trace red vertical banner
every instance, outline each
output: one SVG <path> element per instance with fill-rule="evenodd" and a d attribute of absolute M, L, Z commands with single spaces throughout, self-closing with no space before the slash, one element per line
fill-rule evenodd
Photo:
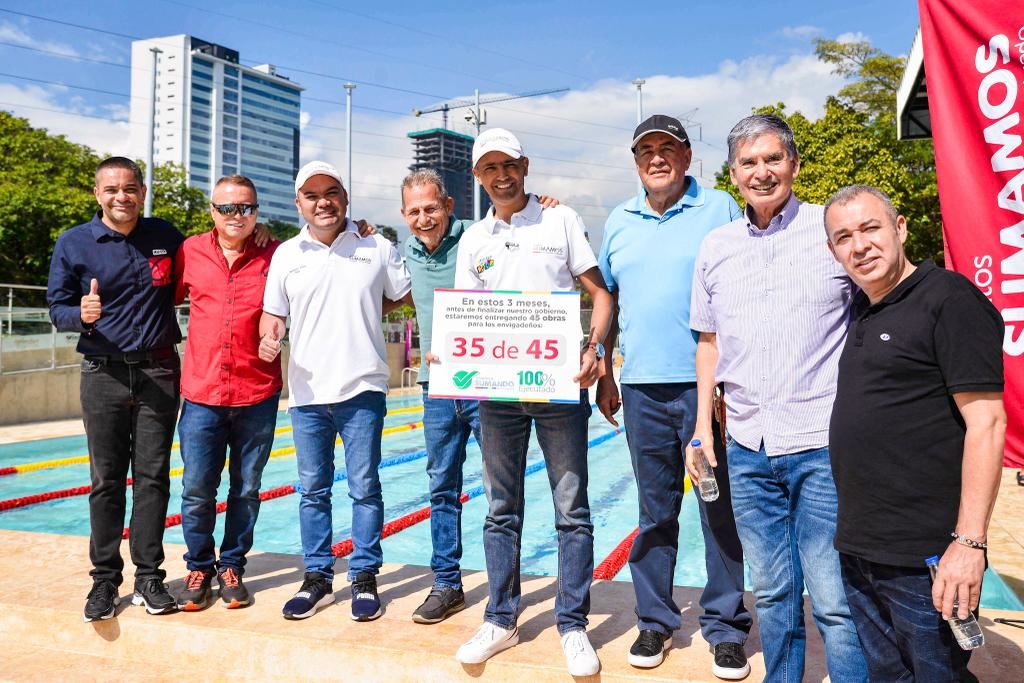
<path fill-rule="evenodd" d="M 1024 467 L 1024 123 L 1024 3 L 1017 0 L 919 0 L 925 71 L 944 229 L 947 265 L 968 277 L 987 295 L 1000 312 L 1004 321 L 1005 404 L 1009 420 L 1004 465 Z"/>

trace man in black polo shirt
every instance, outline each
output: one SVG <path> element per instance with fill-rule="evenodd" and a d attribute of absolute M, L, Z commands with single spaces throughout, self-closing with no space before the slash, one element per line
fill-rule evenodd
<path fill-rule="evenodd" d="M 1006 421 L 1003 405 L 1002 320 L 994 306 L 962 275 L 938 268 L 929 260 L 915 267 L 904 254 L 907 226 L 884 193 L 872 187 L 852 186 L 840 191 L 825 204 L 825 222 L 831 251 L 862 291 L 855 297 L 852 321 L 839 367 L 838 388 L 831 419 L 830 451 L 839 504 L 835 545 L 840 554 L 844 586 L 872 680 L 976 680 L 966 667 L 970 652 L 959 649 L 945 620 L 952 615 L 954 598 L 959 599 L 958 616 L 964 618 L 978 606 L 982 576 L 986 565 L 986 532 L 998 488 Z M 933 555 L 942 556 L 933 586 L 923 560 Z"/>
<path fill-rule="evenodd" d="M 78 351 L 82 353 L 80 397 L 89 450 L 92 489 L 90 495 L 90 554 L 93 582 L 84 611 L 85 621 L 113 617 L 124 564 L 119 552 L 126 507 L 126 476 L 131 466 L 133 497 L 129 544 L 136 571 L 134 602 L 156 615 L 175 610 L 175 602 L 164 585 L 162 541 L 169 494 L 169 460 L 178 407 L 180 366 L 175 344 L 182 339 L 174 311 L 173 261 L 184 236 L 164 220 L 139 217 L 147 189 L 138 166 L 126 157 L 112 157 L 102 162 L 96 170 L 94 193 L 101 208 L 90 222 L 73 227 L 59 236 L 53 252 L 47 294 L 52 321 L 59 331 L 79 331 Z"/>

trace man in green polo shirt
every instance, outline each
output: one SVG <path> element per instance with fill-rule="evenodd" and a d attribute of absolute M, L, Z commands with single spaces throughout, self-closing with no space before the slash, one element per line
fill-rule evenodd
<path fill-rule="evenodd" d="M 404 242 L 406 265 L 412 277 L 412 292 L 420 334 L 421 363 L 418 380 L 422 386 L 424 411 L 423 420 L 427 454 L 427 471 L 430 481 L 430 518 L 432 547 L 431 568 L 435 576 L 434 585 L 424 602 L 412 614 L 416 623 L 437 623 L 465 607 L 459 563 L 462 555 L 461 528 L 463 467 L 466 457 L 466 447 L 471 434 L 480 440 L 480 427 L 477 401 L 429 398 L 428 394 L 429 364 L 425 359 L 431 348 L 431 337 L 434 289 L 454 287 L 458 244 L 464 232 L 474 221 L 456 219 L 453 214 L 454 200 L 448 195 L 440 175 L 432 170 L 420 170 L 408 175 L 402 182 L 402 214 L 412 234 Z M 545 208 L 557 205 L 557 200 L 541 196 L 540 201 Z"/>

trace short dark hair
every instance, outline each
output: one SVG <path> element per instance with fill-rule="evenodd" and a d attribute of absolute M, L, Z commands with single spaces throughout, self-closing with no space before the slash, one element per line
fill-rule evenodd
<path fill-rule="evenodd" d="M 223 185 L 229 184 L 247 187 L 249 189 L 256 195 L 258 196 L 257 190 L 251 179 L 245 176 L 236 174 L 222 177 L 216 182 L 213 188 L 214 192 L 219 187 Z"/>
<path fill-rule="evenodd" d="M 144 186 L 143 174 L 138 164 L 134 161 L 128 158 L 120 156 L 114 156 L 106 159 L 101 162 L 96 169 L 95 175 L 98 177 L 99 173 L 104 170 L 110 168 L 124 169 L 132 172 L 139 187 Z"/>
<path fill-rule="evenodd" d="M 830 209 L 833 205 L 844 206 L 855 200 L 859 196 L 867 194 L 874 197 L 880 201 L 887 216 L 894 226 L 900 214 L 887 194 L 877 187 L 865 185 L 851 185 L 843 188 L 836 192 L 826 201 L 823 211 L 823 220 L 826 224 L 827 233 L 827 216 Z"/>

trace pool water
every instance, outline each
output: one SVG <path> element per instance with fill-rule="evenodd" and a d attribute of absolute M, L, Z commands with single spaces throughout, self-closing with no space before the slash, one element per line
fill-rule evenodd
<path fill-rule="evenodd" d="M 637 527 L 637 493 L 624 433 L 590 448 L 590 500 L 595 531 L 595 566 Z M 554 511 L 546 475 L 542 469 L 526 477 L 526 501 L 521 566 L 523 572 L 550 576 L 557 573 L 557 536 L 554 526 Z M 0 512 L 0 528 L 15 530 L 88 536 L 88 496 L 78 496 Z M 429 505 L 425 456 L 380 469 L 386 522 Z M 298 515 L 298 493 L 263 502 L 255 532 L 254 551 L 301 554 Z M 702 537 L 695 496 L 687 493 L 682 506 L 679 556 L 673 583 L 684 586 L 702 586 L 706 583 Z M 0 477 L 0 500 L 89 484 L 88 464 L 78 464 Z M 84 435 L 0 445 L 0 467 L 82 455 L 88 452 Z M 382 540 L 385 562 L 427 566 L 431 560 L 429 519 Z M 464 569 L 485 570 L 482 535 L 487 500 L 480 494 L 463 505 Z M 982 607 L 1024 610 L 1024 605 L 990 568 L 983 586 Z M 422 452 L 425 440 L 421 428 L 383 436 L 383 460 Z M 294 454 L 270 459 L 263 476 L 263 489 L 298 483 Z M 351 537 L 351 511 L 345 481 L 334 485 L 334 543 Z M 482 484 L 480 450 L 471 442 L 464 471 L 464 491 Z M 404 412 L 387 416 L 384 428 L 419 422 L 422 412 Z M 589 425 L 590 440 L 607 434 L 613 429 L 596 411 Z M 181 477 L 172 477 L 168 514 L 180 513 Z M 389 397 L 389 411 L 419 406 L 419 397 Z M 169 543 L 184 544 L 180 525 L 166 530 L 164 539 Z M 276 436 L 274 449 L 293 446 L 290 430 Z M 534 437 L 528 455 L 528 465 L 543 459 Z M 337 446 L 337 471 L 343 472 L 344 448 Z M 287 413 L 278 414 L 278 427 L 291 427 Z M 218 493 L 218 500 L 225 500 L 228 484 L 225 476 Z M 177 449 L 172 452 L 171 468 L 182 466 Z M 218 515 L 216 538 L 221 538 L 224 515 Z M 627 566 L 614 579 L 630 581 Z"/>

